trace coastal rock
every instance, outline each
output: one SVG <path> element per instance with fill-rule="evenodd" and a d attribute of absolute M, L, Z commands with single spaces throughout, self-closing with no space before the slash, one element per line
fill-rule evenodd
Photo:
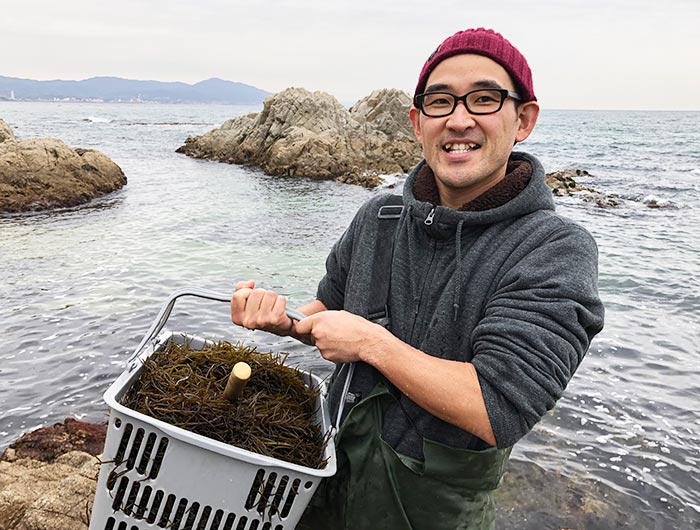
<path fill-rule="evenodd" d="M 7 139 L 0 144 L 0 212 L 17 212 L 74 206 L 85 203 L 96 197 L 119 189 L 125 185 L 127 179 L 119 166 L 99 151 L 88 149 L 72 149 L 60 140 L 51 138 L 21 140 Z"/>
<path fill-rule="evenodd" d="M 588 202 L 593 202 L 597 206 L 602 208 L 615 207 L 621 204 L 618 196 L 610 194 L 606 194 L 590 187 L 580 185 L 575 179 L 581 177 L 593 177 L 588 171 L 574 168 L 548 173 L 545 176 L 546 183 L 552 188 L 552 193 L 556 196 L 576 196 Z"/>
<path fill-rule="evenodd" d="M 6 140 L 10 140 L 14 139 L 14 134 L 12 130 L 8 124 L 4 120 L 0 118 L 0 144 Z"/>
<path fill-rule="evenodd" d="M 340 178 L 344 181 L 356 179 L 367 173 L 385 173 L 408 172 L 421 158 L 421 148 L 413 136 L 408 116 L 410 97 L 406 93 L 396 90 L 377 90 L 347 110 L 331 95 L 321 92 L 313 92 L 300 88 L 290 88 L 265 100 L 263 111 L 226 121 L 218 128 L 198 137 L 190 138 L 176 151 L 194 157 L 238 164 L 255 164 L 268 174 L 279 176 L 299 176 L 320 179 Z M 357 181 L 373 187 L 374 179 Z"/>
<path fill-rule="evenodd" d="M 0 530 L 86 530 L 96 487 L 96 478 L 99 471 L 99 463 L 96 457 L 83 452 L 73 451 L 60 456 L 52 464 L 29 458 L 24 458 L 11 461 L 0 461 Z"/>
<path fill-rule="evenodd" d="M 11 445 L 0 458 L 2 460 L 29 458 L 49 463 L 53 462 L 60 456 L 68 452 L 75 451 L 85 452 L 94 456 L 99 455 L 103 450 L 107 428 L 107 424 L 97 424 L 79 421 L 72 418 L 66 418 L 63 423 L 58 423 L 50 427 L 39 428 L 23 435 Z"/>

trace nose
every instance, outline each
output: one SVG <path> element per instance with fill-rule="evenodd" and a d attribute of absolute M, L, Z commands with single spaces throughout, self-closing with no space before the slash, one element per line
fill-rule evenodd
<path fill-rule="evenodd" d="M 458 101 L 453 113 L 448 117 L 447 126 L 449 128 L 457 130 L 463 130 L 474 126 L 475 123 L 472 115 L 468 112 L 464 101 Z"/>

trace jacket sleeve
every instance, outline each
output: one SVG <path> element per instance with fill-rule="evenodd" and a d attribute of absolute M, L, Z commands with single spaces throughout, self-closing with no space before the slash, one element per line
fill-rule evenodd
<path fill-rule="evenodd" d="M 472 361 L 476 368 L 489 417 L 498 447 L 510 447 L 528 432 L 558 400 L 588 350 L 591 340 L 603 327 L 604 309 L 597 292 L 598 257 L 596 243 L 587 231 L 577 225 L 567 223 L 536 244 L 530 240 L 526 253 L 514 257 L 512 265 L 502 276 L 472 336 L 474 356 Z"/>

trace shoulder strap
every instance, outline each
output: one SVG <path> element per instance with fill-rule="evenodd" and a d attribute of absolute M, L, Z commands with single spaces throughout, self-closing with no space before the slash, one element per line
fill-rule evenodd
<path fill-rule="evenodd" d="M 370 289 L 368 304 L 368 319 L 385 327 L 389 326 L 388 302 L 394 237 L 397 225 L 403 211 L 403 200 L 401 196 L 392 194 L 387 196 L 383 205 L 379 208 L 377 216 L 378 220 L 377 234 L 375 246 L 374 260 L 372 266 Z"/>

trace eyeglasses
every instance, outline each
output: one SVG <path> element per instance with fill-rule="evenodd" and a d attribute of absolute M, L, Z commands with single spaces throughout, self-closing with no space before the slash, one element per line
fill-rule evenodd
<path fill-rule="evenodd" d="M 415 104 L 426 117 L 444 117 L 452 114 L 456 108 L 458 102 L 462 101 L 470 114 L 477 115 L 493 114 L 501 110 L 505 100 L 509 97 L 518 101 L 522 100 L 517 93 L 504 89 L 477 89 L 469 92 L 461 96 L 457 96 L 451 93 L 438 91 L 422 93 L 415 96 Z"/>

